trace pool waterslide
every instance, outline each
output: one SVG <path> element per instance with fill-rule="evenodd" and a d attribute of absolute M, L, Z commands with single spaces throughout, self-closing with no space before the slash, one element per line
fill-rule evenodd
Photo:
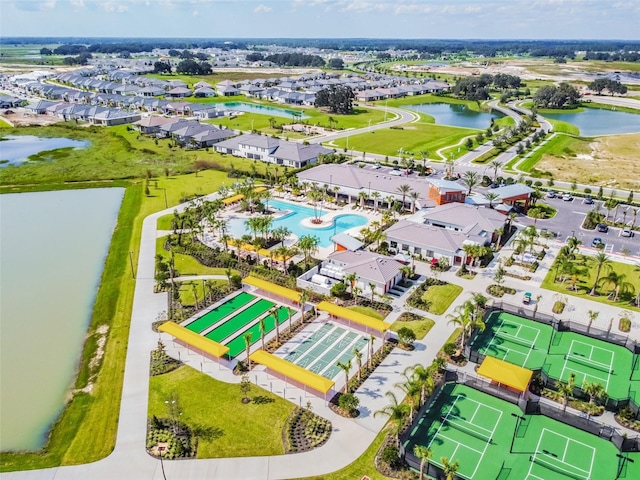
<path fill-rule="evenodd" d="M 244 334 L 249 332 L 252 333 L 252 338 L 251 343 L 252 345 L 259 341 L 260 337 L 260 326 L 259 322 L 245 331 L 238 335 L 226 345 L 229 349 L 228 355 L 233 358 L 241 353 L 245 350 L 246 346 L 244 338 Z M 278 324 L 281 324 L 288 319 L 287 307 L 281 307 L 277 310 Z M 270 315 L 265 318 L 265 323 L 266 335 L 275 329 L 275 324 L 273 315 Z"/>
<path fill-rule="evenodd" d="M 266 312 L 275 305 L 274 303 L 263 299 L 260 300 L 246 309 L 234 316 L 230 318 L 224 323 L 207 334 L 205 336 L 210 339 L 220 343 L 234 333 L 242 329 L 248 324 Z"/>
<path fill-rule="evenodd" d="M 241 293 L 219 306 L 185 326 L 189 330 L 199 333 L 205 330 L 221 319 L 230 315 L 238 309 L 256 299 L 256 297 L 246 292 L 241 292 Z"/>

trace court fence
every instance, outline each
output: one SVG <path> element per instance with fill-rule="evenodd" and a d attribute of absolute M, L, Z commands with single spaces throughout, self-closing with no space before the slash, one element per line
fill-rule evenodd
<path fill-rule="evenodd" d="M 550 326 L 557 332 L 572 332 L 627 348 L 634 356 L 634 369 L 640 358 L 640 343 L 626 336 L 613 333 L 609 331 L 575 322 L 558 319 L 554 316 L 527 309 L 520 305 L 514 305 L 502 301 L 498 301 L 486 310 L 484 317 L 485 322 L 492 312 L 506 312 Z M 636 418 L 640 418 L 640 404 L 635 401 L 635 393 L 630 387 L 627 396 L 618 398 L 609 396 L 605 404 L 605 408 L 615 411 L 628 406 L 633 412 Z M 475 329 L 470 336 L 471 340 L 465 345 L 464 354 L 472 363 L 481 364 L 486 356 L 473 347 L 473 340 L 482 333 L 479 329 Z M 541 370 L 534 370 L 534 374 L 540 376 L 544 387 L 555 390 L 560 379 L 552 377 L 548 374 L 549 364 L 544 364 Z M 584 399 L 589 399 L 579 387 L 575 387 L 574 396 Z"/>
<path fill-rule="evenodd" d="M 528 398 L 524 395 L 501 388 L 487 379 L 466 371 L 460 371 L 446 370 L 444 376 L 435 388 L 433 393 L 418 412 L 413 421 L 400 435 L 400 455 L 411 468 L 419 471 L 421 462 L 412 450 L 406 450 L 405 445 L 418 421 L 432 408 L 442 393 L 443 388 L 449 383 L 463 384 L 516 405 L 527 415 L 542 415 L 612 442 L 620 452 L 640 452 L 640 436 L 630 436 L 614 427 L 588 415 L 576 415 L 572 409 L 566 411 L 562 405 L 543 397 Z M 436 478 L 444 478 L 444 472 L 441 467 L 427 462 L 424 467 L 426 475 Z M 459 480 L 465 478 L 460 476 L 454 477 Z"/>

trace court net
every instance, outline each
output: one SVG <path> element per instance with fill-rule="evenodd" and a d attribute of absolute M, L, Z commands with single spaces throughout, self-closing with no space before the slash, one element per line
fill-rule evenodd
<path fill-rule="evenodd" d="M 535 343 L 525 339 L 507 334 L 501 331 L 497 331 L 495 336 L 501 339 L 509 341 L 531 349 L 535 349 Z"/>
<path fill-rule="evenodd" d="M 564 469 L 560 466 L 547 461 L 542 458 L 539 455 L 535 454 L 529 459 L 534 463 L 561 474 L 565 476 L 573 478 L 577 480 L 590 480 L 590 476 L 585 473 L 587 472 L 580 473 Z"/>
<path fill-rule="evenodd" d="M 607 365 L 581 356 L 570 354 L 565 354 L 564 358 L 566 360 L 581 364 L 585 366 L 592 367 L 610 374 L 613 374 L 613 369 L 612 371 L 611 365 Z"/>
<path fill-rule="evenodd" d="M 477 430 L 469 428 L 469 427 L 459 422 L 455 422 L 451 421 L 448 417 L 442 416 L 441 420 L 443 424 L 454 428 L 462 432 L 484 441 L 488 443 L 492 442 L 491 434 L 488 434 L 488 430 L 486 431 L 487 433 L 477 431 Z"/>

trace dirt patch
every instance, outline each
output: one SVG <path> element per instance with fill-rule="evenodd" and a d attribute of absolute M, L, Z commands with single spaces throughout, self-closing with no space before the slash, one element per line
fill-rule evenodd
<path fill-rule="evenodd" d="M 33 125 L 44 126 L 61 122 L 64 120 L 56 116 L 48 115 L 38 115 L 29 112 L 23 108 L 10 109 L 10 113 L 3 113 L 2 118 L 8 121 L 12 125 L 16 127 Z"/>
<path fill-rule="evenodd" d="M 546 155 L 536 164 L 536 169 L 552 173 L 555 179 L 571 182 L 575 180 L 581 183 L 586 183 L 598 186 L 613 187 L 634 190 L 640 189 L 640 158 L 637 154 L 640 150 L 640 134 L 631 134 L 602 137 L 590 142 L 585 150 L 567 155 Z"/>

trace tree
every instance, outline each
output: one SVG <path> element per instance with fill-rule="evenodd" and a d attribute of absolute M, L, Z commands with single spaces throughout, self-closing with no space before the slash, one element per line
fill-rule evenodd
<path fill-rule="evenodd" d="M 411 190 L 411 189 L 410 185 L 406 184 L 401 184 L 397 189 L 398 192 L 402 194 L 402 207 L 403 211 L 405 207 L 405 200 L 406 196 Z"/>
<path fill-rule="evenodd" d="M 416 205 L 416 203 L 419 197 L 419 193 L 415 191 L 411 191 L 409 194 L 409 196 L 411 200 L 411 210 L 412 214 L 415 213 Z"/>
<path fill-rule="evenodd" d="M 467 196 L 471 195 L 473 187 L 479 183 L 478 174 L 476 171 L 466 171 L 463 175 L 462 181 L 468 188 Z"/>
<path fill-rule="evenodd" d="M 332 58 L 328 60 L 328 67 L 332 69 L 341 70 L 344 68 L 344 61 L 340 58 Z"/>
<path fill-rule="evenodd" d="M 245 373 L 241 378 L 240 386 L 240 390 L 242 394 L 242 403 L 249 403 L 250 399 L 248 395 L 249 395 L 252 386 L 249 377 L 249 375 Z"/>
<path fill-rule="evenodd" d="M 495 181 L 497 177 L 497 171 L 499 170 L 503 163 L 498 160 L 494 160 L 489 163 L 489 165 L 492 169 L 493 167 L 494 175 L 493 181 Z"/>
<path fill-rule="evenodd" d="M 489 201 L 489 207 L 493 209 L 493 205 L 496 200 L 499 199 L 499 195 L 494 192 L 488 192 L 484 194 L 485 199 L 488 201 Z"/>
<path fill-rule="evenodd" d="M 407 327 L 401 327 L 397 333 L 399 342 L 403 345 L 407 347 L 411 347 L 416 339 L 416 335 L 414 331 Z"/>
<path fill-rule="evenodd" d="M 619 274 L 614 271 L 609 271 L 609 273 L 599 281 L 604 285 L 612 285 L 612 290 L 608 297 L 613 297 L 612 301 L 617 302 L 620 294 L 624 295 L 630 292 L 634 292 L 634 287 L 632 283 L 626 280 L 627 276 L 625 273 Z"/>
<path fill-rule="evenodd" d="M 563 412 L 565 412 L 568 405 L 569 399 L 572 398 L 575 385 L 575 374 L 571 373 L 570 377 L 566 383 L 559 381 L 556 382 L 556 387 L 558 394 L 563 400 Z"/>
<path fill-rule="evenodd" d="M 449 459 L 445 457 L 442 457 L 441 460 L 443 471 L 446 480 L 454 480 L 454 479 L 459 468 L 459 462 L 457 461 L 451 463 Z"/>
<path fill-rule="evenodd" d="M 386 406 L 382 409 L 374 412 L 374 416 L 383 415 L 388 417 L 388 429 L 391 431 L 395 438 L 396 443 L 396 447 L 399 447 L 399 435 L 403 428 L 406 419 L 410 412 L 410 407 L 404 403 L 399 403 L 397 397 L 390 391 L 386 392 L 386 396 L 390 398 L 390 404 Z"/>
<path fill-rule="evenodd" d="M 368 285 L 369 288 L 371 293 L 371 301 L 373 304 L 374 300 L 376 285 L 373 283 L 369 282 Z"/>
<path fill-rule="evenodd" d="M 345 393 L 339 396 L 339 405 L 340 409 L 349 413 L 350 414 L 356 410 L 359 405 L 359 401 L 358 397 L 351 393 Z"/>
<path fill-rule="evenodd" d="M 609 256 L 601 252 L 592 257 L 590 257 L 588 261 L 592 266 L 596 268 L 596 275 L 594 283 L 590 293 L 591 297 L 596 295 L 596 289 L 600 277 L 601 271 L 603 268 L 608 271 L 611 269 L 611 261 Z"/>
<path fill-rule="evenodd" d="M 355 346 L 352 352 L 354 355 L 355 360 L 356 358 L 356 363 L 358 368 L 357 373 L 357 378 L 359 383 L 361 379 L 361 375 L 362 363 L 363 353 L 358 349 Z"/>
<path fill-rule="evenodd" d="M 428 447 L 421 445 L 416 444 L 413 451 L 414 455 L 420 460 L 420 464 L 419 479 L 422 480 L 424 477 L 424 469 L 426 462 L 430 459 L 432 455 L 432 451 Z"/>
<path fill-rule="evenodd" d="M 264 317 L 263 317 L 259 319 L 259 327 L 260 335 L 262 350 L 266 350 L 265 349 L 264 339 L 266 334 L 267 329 L 266 328 L 266 321 Z"/>
<path fill-rule="evenodd" d="M 318 251 L 319 242 L 318 237 L 311 235 L 304 235 L 298 239 L 297 247 L 303 252 L 305 259 L 305 264 L 308 265 L 310 258 L 314 254 Z"/>
<path fill-rule="evenodd" d="M 346 381 L 344 390 L 346 394 L 349 390 L 349 377 L 350 371 L 352 367 L 352 363 L 351 360 L 347 360 L 349 361 L 343 362 L 338 361 L 336 365 L 345 373 L 345 379 Z"/>
<path fill-rule="evenodd" d="M 329 107 L 330 113 L 347 114 L 351 114 L 353 111 L 353 100 L 355 96 L 350 86 L 342 85 L 332 85 L 327 88 L 321 90 L 316 93 L 315 106 L 316 108 L 323 107 Z"/>
<path fill-rule="evenodd" d="M 250 348 L 251 348 L 252 340 L 252 332 L 248 332 L 243 335 L 243 336 L 245 343 L 246 352 L 248 365 L 248 368 L 251 369 Z"/>
<path fill-rule="evenodd" d="M 607 396 L 606 390 L 603 385 L 597 382 L 593 382 L 584 380 L 581 388 L 584 393 L 589 396 L 589 403 L 594 404 L 601 399 Z"/>

